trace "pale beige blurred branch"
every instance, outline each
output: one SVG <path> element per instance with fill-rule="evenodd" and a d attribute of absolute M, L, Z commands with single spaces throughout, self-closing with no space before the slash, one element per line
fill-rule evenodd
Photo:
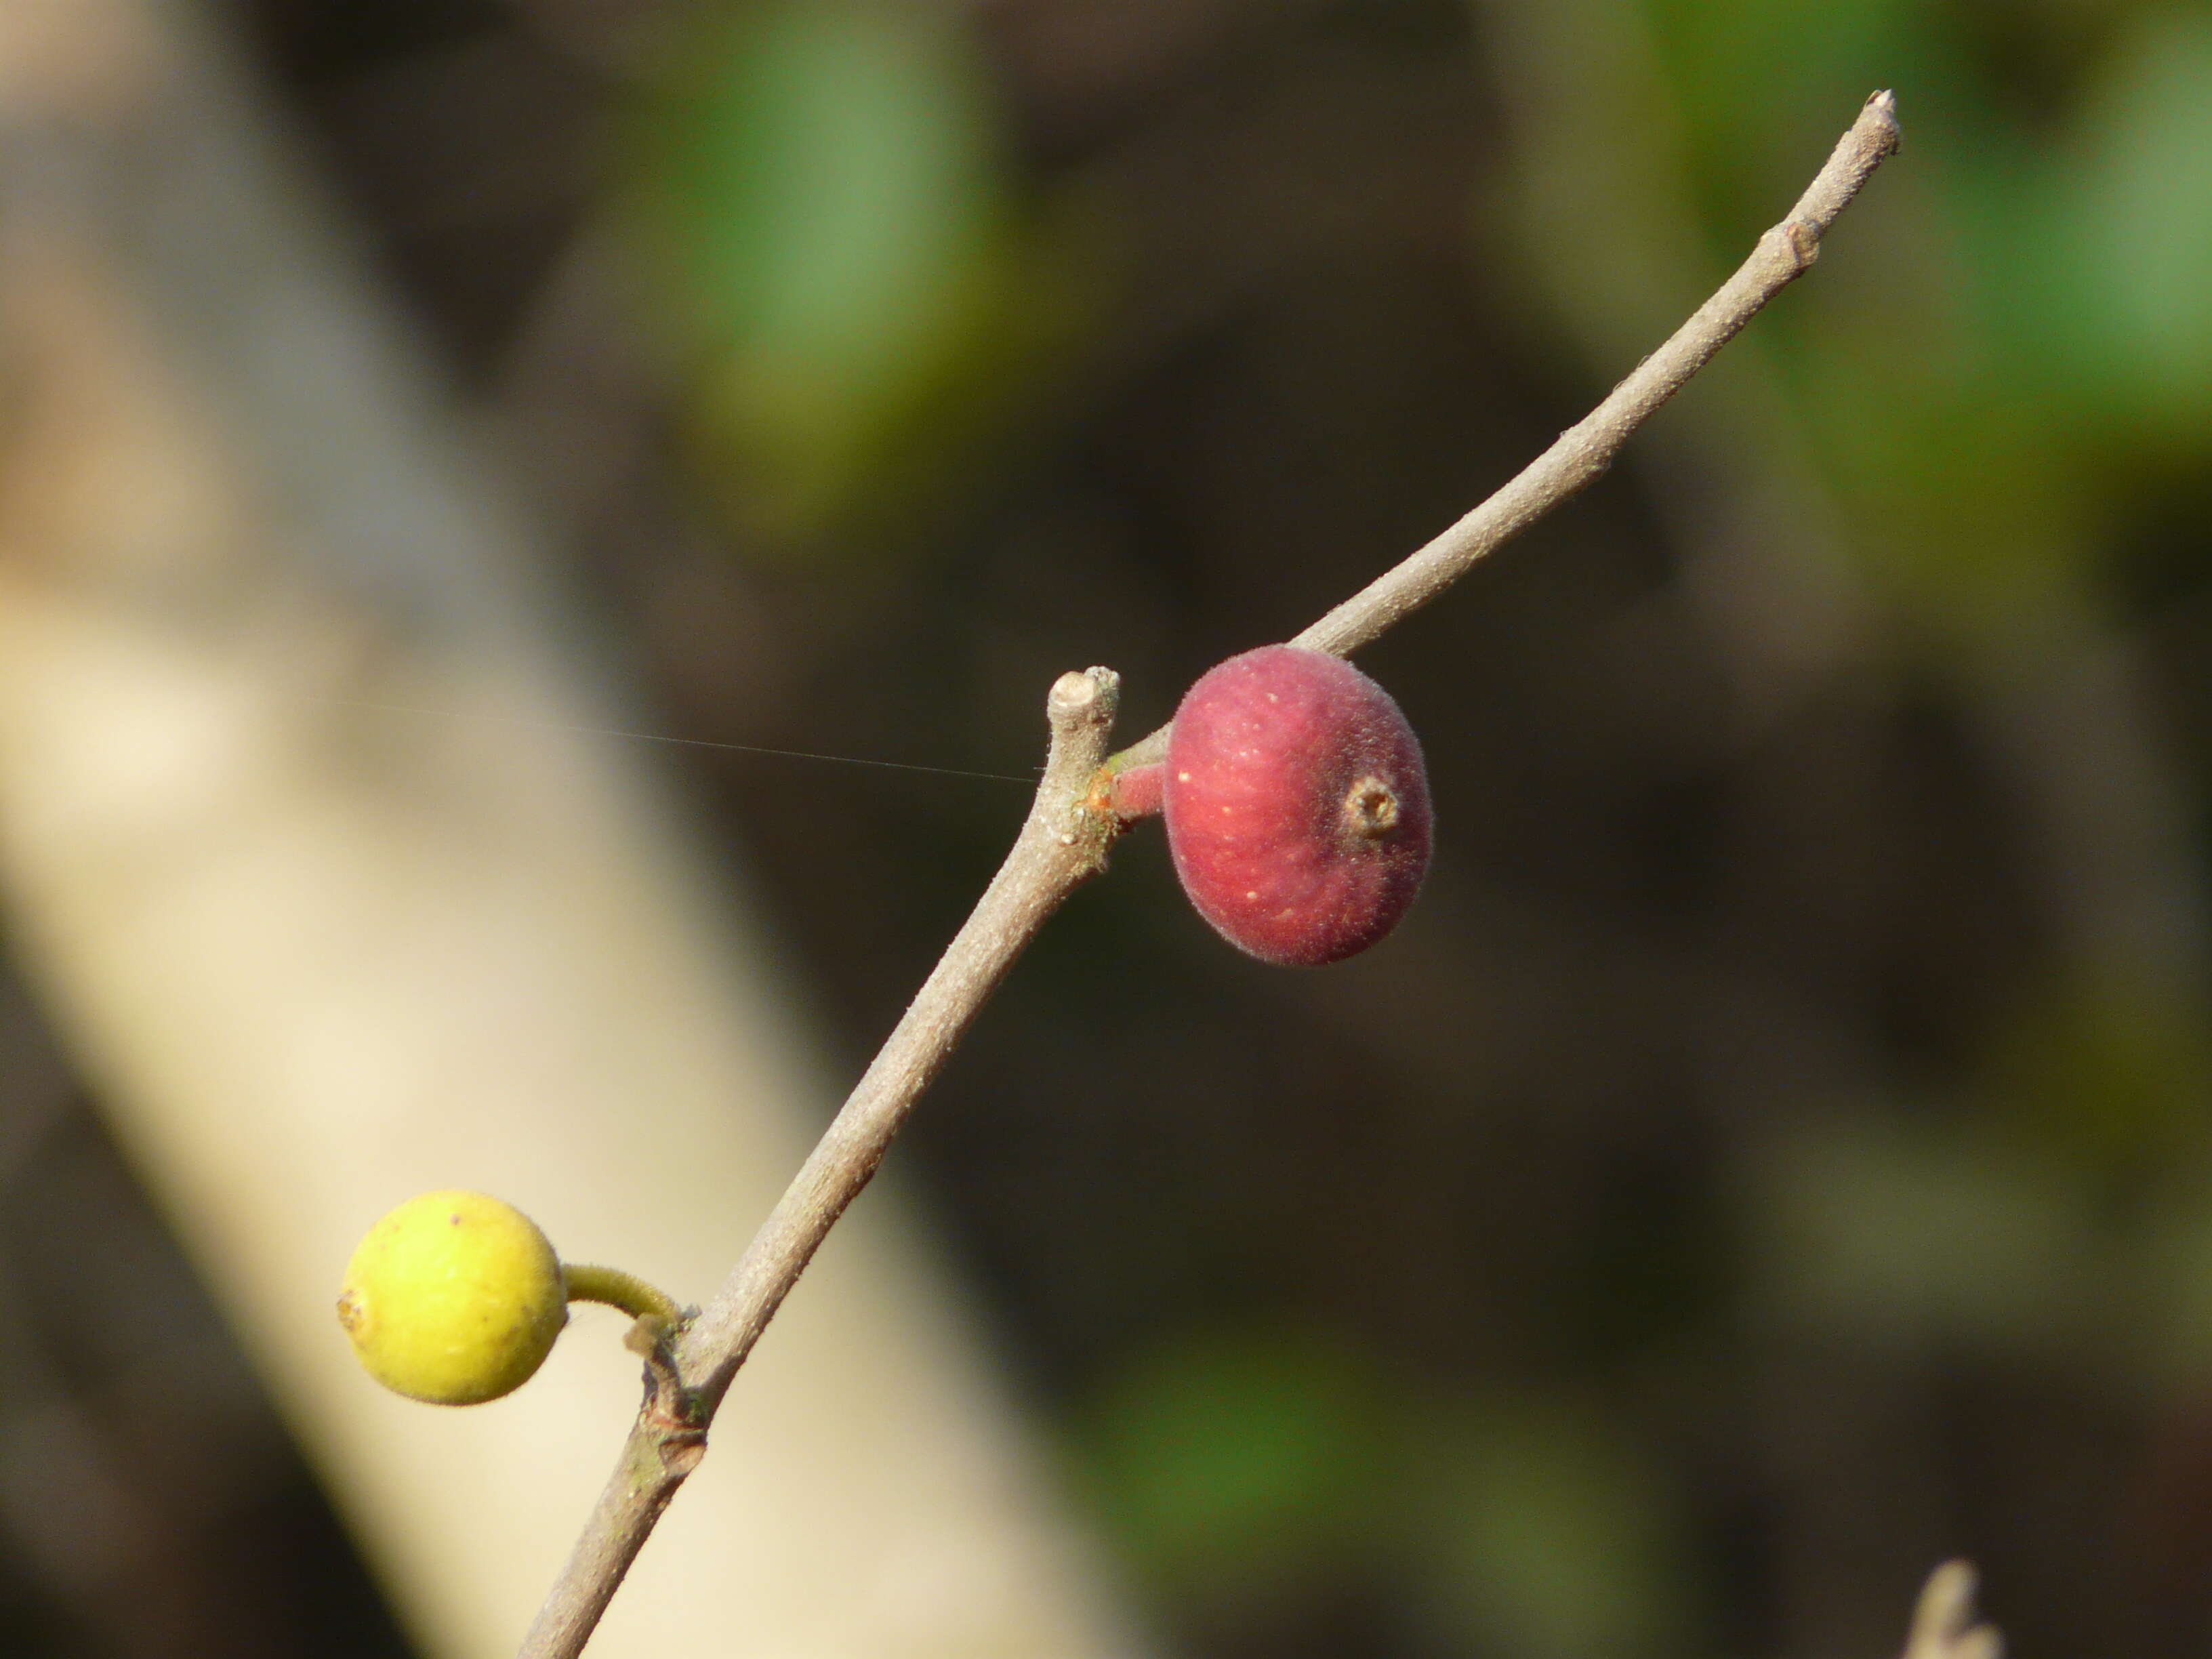
<path fill-rule="evenodd" d="M 2005 1646 L 1996 1627 L 1978 1621 L 1974 1607 L 1978 1576 L 1967 1562 L 1954 1560 L 1937 1567 L 1921 1592 L 1902 1659 L 2002 1659 Z"/>
<path fill-rule="evenodd" d="M 703 1455 L 706 1429 L 737 1371 L 836 1220 L 870 1179 L 912 1107 L 1030 939 L 1072 891 L 1101 868 L 1119 823 L 1092 781 L 1104 757 L 1119 684 L 1109 670 L 1063 676 L 1048 703 L 1053 741 L 1045 774 L 1013 852 L 724 1286 L 682 1338 L 676 1352 L 684 1390 L 653 1385 L 574 1551 L 522 1646 L 523 1659 L 571 1659 L 580 1651 L 660 1515 Z M 1764 235 L 1747 260 L 1674 335 L 1531 465 L 1448 530 L 1297 636 L 1295 642 L 1343 655 L 1371 641 L 1453 585 L 1483 556 L 1601 476 L 1630 435 L 1723 347 L 1774 295 L 1812 265 L 1826 232 L 1899 140 L 1894 95 L 1875 93 L 1788 216 Z M 1165 727 L 1115 760 L 1123 768 L 1164 753 Z"/>

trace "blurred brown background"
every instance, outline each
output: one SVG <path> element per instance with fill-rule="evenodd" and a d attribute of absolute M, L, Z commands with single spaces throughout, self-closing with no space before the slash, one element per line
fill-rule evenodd
<path fill-rule="evenodd" d="M 560 528 L 557 581 L 599 664 L 664 736 L 1020 776 L 1038 761 L 1042 690 L 1068 666 L 1118 667 L 1133 738 L 1212 661 L 1294 630 L 1508 477 L 1674 325 L 1796 195 L 1871 88 L 1898 89 L 1907 146 L 1838 226 L 1820 265 L 1651 425 L 1617 473 L 1364 656 L 1422 732 L 1439 811 L 1439 862 L 1415 915 L 1368 958 L 1311 975 L 1244 962 L 1184 907 L 1152 830 L 1048 930 L 896 1152 L 1165 1647 L 1208 1656 L 1869 1656 L 1893 1650 L 1914 1587 L 1945 1554 L 1969 1554 L 2020 1653 L 2201 1654 L 2212 1638 L 2212 1049 L 2202 836 L 2212 717 L 2212 15 L 2152 0 L 1275 0 L 722 7 L 658 0 L 251 0 L 223 12 L 286 130 L 524 490 Z M 26 994 L 0 1007 L 0 1651 L 16 1654 L 398 1654 L 402 1643 Z M 857 1071 L 988 876 L 1024 806 L 1012 784 L 665 744 L 644 751 L 758 878 L 782 963 Z"/>

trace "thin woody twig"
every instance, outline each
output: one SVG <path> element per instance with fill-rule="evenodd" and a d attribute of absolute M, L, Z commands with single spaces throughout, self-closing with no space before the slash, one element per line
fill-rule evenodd
<path fill-rule="evenodd" d="M 1482 558 L 1603 475 L 1630 436 L 1719 351 L 1772 297 L 1815 263 L 1823 236 L 1877 167 L 1898 148 L 1900 137 L 1893 93 L 1875 93 L 1788 216 L 1762 235 L 1750 256 L 1707 301 L 1597 406 L 1500 489 L 1415 552 L 1295 636 L 1291 643 L 1348 656 L 1449 588 Z M 1164 756 L 1167 732 L 1164 726 L 1113 759 L 1117 770 L 1146 764 Z"/>
<path fill-rule="evenodd" d="M 1088 786 L 1103 759 L 1118 696 L 1118 677 L 1108 669 L 1061 676 L 1047 701 L 1051 741 L 1045 773 L 1013 849 L 908 1009 L 717 1295 L 686 1328 L 675 1348 L 683 1409 L 670 1411 L 666 1382 L 657 1374 L 618 1465 L 521 1650 L 526 1659 L 569 1659 L 580 1651 L 653 1524 L 704 1453 L 704 1430 L 749 1352 L 838 1218 L 870 1179 L 909 1111 L 1029 941 L 1074 889 L 1101 869 L 1119 822 L 1088 797 Z"/>
<path fill-rule="evenodd" d="M 1074 889 L 1099 871 L 1122 823 L 1097 782 L 1117 700 L 1118 679 L 1109 669 L 1062 676 L 1048 701 L 1052 744 L 1044 775 L 1014 848 L 908 1011 L 728 1279 L 674 1346 L 678 1382 L 656 1371 L 621 1459 L 521 1650 L 522 1659 L 574 1659 L 662 1512 L 705 1451 L 705 1430 L 745 1358 L 836 1219 L 868 1182 L 906 1116 L 1024 948 Z M 1788 217 L 1763 237 L 1749 259 L 1665 344 L 1522 473 L 1440 536 L 1299 635 L 1294 642 L 1344 655 L 1370 641 L 1456 581 L 1477 560 L 1602 474 L 1629 435 L 1817 256 L 1821 236 L 1899 140 L 1893 94 L 1876 93 Z M 1122 769 L 1164 753 L 1164 727 L 1111 763 Z M 1915 1649 L 1911 1659 L 1949 1659 L 1947 1651 Z M 1975 1649 L 1960 1648 L 1955 1659 L 1984 1659 Z"/>

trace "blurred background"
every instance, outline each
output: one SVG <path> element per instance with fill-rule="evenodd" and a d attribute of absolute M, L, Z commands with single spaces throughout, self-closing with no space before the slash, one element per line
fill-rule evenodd
<path fill-rule="evenodd" d="M 1872 88 L 1897 88 L 1907 139 L 1794 287 L 1638 438 L 1615 473 L 1362 656 L 1422 733 L 1438 809 L 1438 863 L 1413 918 L 1370 957 L 1315 975 L 1248 963 L 1192 915 L 1149 826 L 1044 934 L 922 1108 L 891 1160 L 1137 1623 L 1161 1652 L 1226 1658 L 1875 1655 L 1894 1650 L 1919 1580 L 1963 1553 L 2020 1653 L 2203 1654 L 2212 1639 L 2212 1051 L 2203 828 L 2212 775 L 2212 12 L 2179 0 L 976 0 L 720 4 L 665 0 L 233 0 L 198 21 L 248 76 L 241 96 L 470 434 L 466 453 L 544 527 L 527 549 L 560 647 L 642 732 L 621 759 L 706 829 L 830 1077 L 857 1073 L 981 888 L 1024 811 L 1018 784 L 703 746 L 749 745 L 1021 778 L 1041 759 L 1042 692 L 1067 667 L 1116 666 L 1132 741 L 1212 661 L 1293 632 L 1501 483 L 1664 337 L 1791 202 Z M 31 966 L 0 999 L 0 1651 L 26 1656 L 408 1652 L 361 1563 L 106 1121 L 106 1067 Z M 54 46 L 108 1 L 3 0 L 0 141 L 18 186 L 52 138 L 110 121 L 130 52 Z M 418 685 L 385 744 L 506 743 L 451 683 Z M 0 501 L 51 477 L 27 445 L 15 337 L 0 352 Z"/>

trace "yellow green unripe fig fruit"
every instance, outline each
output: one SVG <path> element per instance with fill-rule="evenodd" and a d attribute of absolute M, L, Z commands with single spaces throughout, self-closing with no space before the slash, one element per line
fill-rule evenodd
<path fill-rule="evenodd" d="M 351 1257 L 337 1304 L 338 1316 L 364 1367 L 388 1389 L 421 1401 L 456 1405 L 478 1403 L 512 1392 L 538 1369 L 567 1321 L 567 1297 L 561 1265 L 548 1239 L 527 1217 L 498 1200 L 467 1191 L 439 1191 L 410 1199 L 376 1222 Z"/>

